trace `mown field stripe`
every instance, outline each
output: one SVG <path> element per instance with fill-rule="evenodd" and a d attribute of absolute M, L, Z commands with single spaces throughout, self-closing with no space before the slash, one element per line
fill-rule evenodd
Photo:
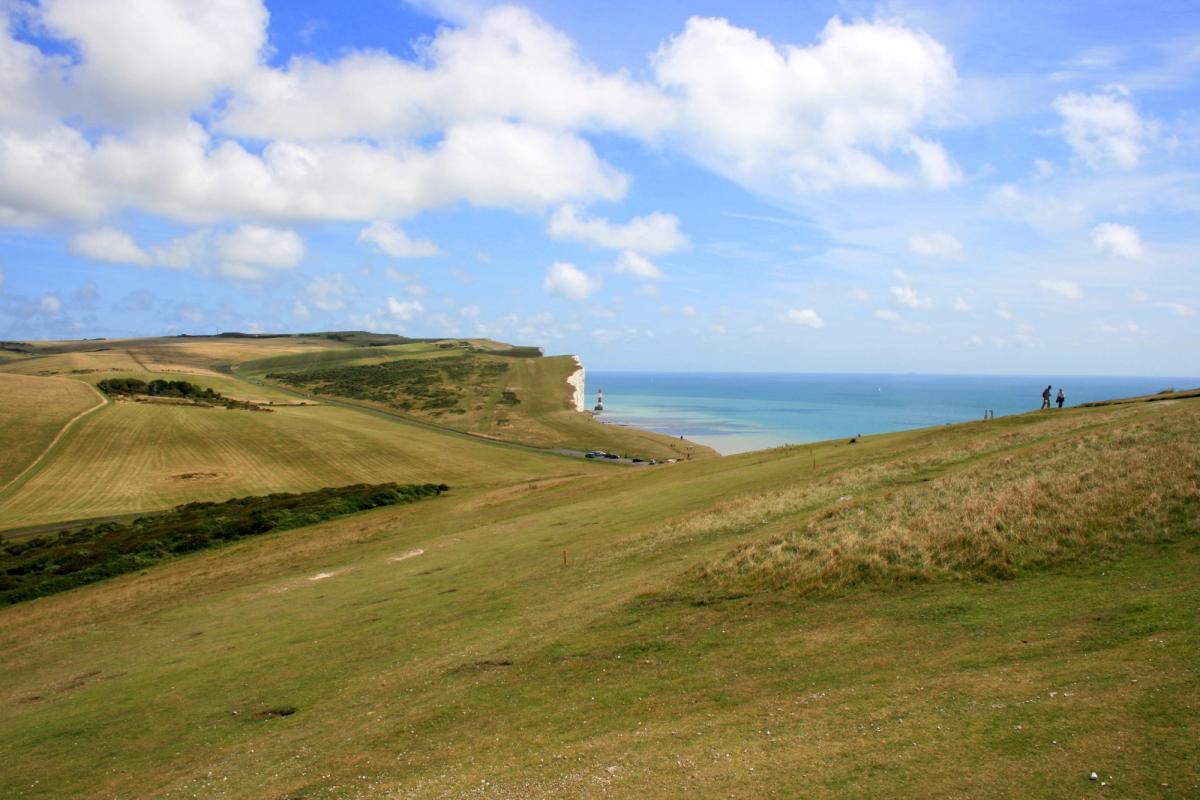
<path fill-rule="evenodd" d="M 109 405 L 109 399 L 90 384 L 82 381 L 97 397 L 100 403 L 77 414 L 65 423 L 59 431 L 38 456 L 21 472 L 0 488 L 0 502 L 6 499 L 28 479 L 36 470 L 77 421 L 101 408 Z"/>

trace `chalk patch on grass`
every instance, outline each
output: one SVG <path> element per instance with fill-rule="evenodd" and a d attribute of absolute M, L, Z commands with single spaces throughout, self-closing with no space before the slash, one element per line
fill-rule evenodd
<path fill-rule="evenodd" d="M 307 579 L 310 581 L 318 581 L 327 579 L 333 577 L 339 573 L 335 571 L 336 572 L 322 572 L 312 576 Z"/>
<path fill-rule="evenodd" d="M 397 562 L 401 561 L 424 554 L 424 549 L 415 549 L 400 555 L 389 558 L 389 562 Z"/>

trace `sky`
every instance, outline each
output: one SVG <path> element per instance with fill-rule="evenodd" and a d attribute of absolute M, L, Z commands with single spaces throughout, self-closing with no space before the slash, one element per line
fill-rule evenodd
<path fill-rule="evenodd" d="M 592 369 L 1197 376 L 1200 363 L 1200 4 L 1111 2 L 645 2 L 492 4 L 473 0 L 362 0 L 340 4 L 306 0 L 0 0 L 0 339 L 27 340 L 211 333 L 369 330 L 418 337 L 486 337 L 577 355 Z"/>

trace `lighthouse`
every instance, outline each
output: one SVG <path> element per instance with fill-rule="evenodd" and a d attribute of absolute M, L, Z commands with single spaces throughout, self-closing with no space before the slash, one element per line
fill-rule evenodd
<path fill-rule="evenodd" d="M 593 410 L 596 412 L 601 412 L 604 410 L 602 388 L 598 388 L 597 401 L 595 405 Z"/>

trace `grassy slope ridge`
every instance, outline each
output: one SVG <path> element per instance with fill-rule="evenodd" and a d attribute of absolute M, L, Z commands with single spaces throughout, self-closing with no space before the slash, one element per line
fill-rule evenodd
<path fill-rule="evenodd" d="M 528 349 L 511 351 L 506 346 L 483 340 L 452 340 L 375 348 L 295 354 L 248 362 L 237 366 L 237 373 L 268 384 L 281 380 L 295 389 L 323 392 L 457 430 L 493 438 L 538 446 L 580 450 L 605 449 L 633 456 L 662 459 L 686 457 L 690 448 L 694 456 L 704 457 L 714 455 L 709 448 L 651 432 L 603 424 L 574 409 L 567 379 L 578 368 L 572 356 L 529 357 Z M 449 380 L 443 385 L 459 389 L 457 403 L 424 405 L 426 398 L 399 391 L 382 398 L 376 384 L 379 369 L 389 364 L 425 363 L 451 370 L 463 361 L 479 384 L 464 387 Z"/>
<path fill-rule="evenodd" d="M 1200 399 L 1052 412 L 701 461 L 664 470 L 593 470 L 565 460 L 539 478 L 475 483 L 433 504 L 385 510 L 253 541 L 0 612 L 0 706 L 7 723 L 0 731 L 0 795 L 18 797 L 651 797 L 1074 796 L 1101 789 L 1086 779 L 1093 769 L 1123 797 L 1194 797 L 1198 671 Z"/>
<path fill-rule="evenodd" d="M 426 358 L 459 353 L 428 342 L 362 347 L 327 338 L 234 339 L 217 337 L 53 344 L 44 354 L 3 363 L 0 379 L 23 389 L 6 394 L 1 412 L 31 424 L 0 427 L 0 474 L 19 472 L 61 425 L 67 411 L 76 410 L 64 397 L 96 397 L 84 384 L 115 378 L 185 380 L 234 399 L 273 405 L 276 413 L 263 415 L 164 405 L 116 403 L 80 420 L 47 458 L 11 492 L 0 492 L 0 530 L 158 510 L 186 502 L 220 500 L 239 495 L 308 490 L 349 483 L 446 481 L 456 486 L 543 477 L 564 472 L 587 473 L 608 467 L 549 455 L 438 434 L 433 430 L 328 404 L 298 406 L 297 396 L 260 381 L 255 367 L 246 370 L 247 379 L 222 371 L 227 364 L 248 362 L 262 370 L 318 364 L 370 364 L 402 357 Z M 562 407 L 567 386 L 560 366 L 571 359 L 507 358 L 529 411 L 538 418 L 520 430 L 537 444 L 557 443 L 584 449 L 603 447 L 649 456 L 671 452 L 678 442 L 642 432 L 603 426 Z M 509 346 L 481 339 L 469 343 L 484 354 L 505 350 Z M 526 371 L 523 365 L 543 361 L 552 369 Z"/>

